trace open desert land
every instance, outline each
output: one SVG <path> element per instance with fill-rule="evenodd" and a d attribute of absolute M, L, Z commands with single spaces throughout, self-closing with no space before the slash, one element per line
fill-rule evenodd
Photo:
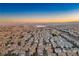
<path fill-rule="evenodd" d="M 6 25 L 2 26 L 4 25 L 0 25 L 0 55 L 3 56 L 79 56 L 79 23 L 66 23 L 64 24 L 35 24 L 27 25 L 29 24 L 15 25 L 9 25 L 11 26 L 7 25 L 9 26 Z"/>

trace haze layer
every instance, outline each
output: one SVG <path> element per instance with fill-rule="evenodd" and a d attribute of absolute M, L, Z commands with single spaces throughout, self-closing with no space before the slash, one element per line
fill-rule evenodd
<path fill-rule="evenodd" d="M 60 4 L 62 3 L 58 4 L 60 3 L 53 4 L 55 3 L 50 4 L 52 3 L 48 4 L 49 3 L 44 4 L 39 3 L 41 4 L 37 3 L 39 4 L 32 3 L 26 4 L 21 3 L 23 4 L 18 3 L 20 4 L 15 3 L 17 4 L 12 3 L 14 4 L 0 4 L 0 22 L 3 23 L 1 22 L 6 23 L 11 22 L 12 23 L 13 22 L 18 23 L 16 22 L 21 23 L 46 23 L 61 22 L 79 22 L 79 4 L 78 3 L 74 4 L 76 3 L 69 4 L 71 3 L 66 3 Z"/>

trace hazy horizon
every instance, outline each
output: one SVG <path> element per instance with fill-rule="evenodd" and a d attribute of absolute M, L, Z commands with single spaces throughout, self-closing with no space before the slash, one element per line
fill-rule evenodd
<path fill-rule="evenodd" d="M 60 22 L 58 23 L 67 22 L 79 22 L 79 5 L 77 2 L 76 4 L 74 3 L 70 4 L 72 3 L 44 3 L 46 4 L 42 3 L 35 3 L 37 4 L 33 3 L 29 3 L 31 4 L 26 3 L 22 4 L 24 3 L 20 4 L 21 3 L 17 4 L 19 3 L 13 3 L 7 4 L 9 3 L 3 4 L 4 3 L 0 4 L 0 9 L 1 7 L 0 12 L 0 22 L 3 23 L 1 22 L 5 23 L 9 22 L 16 23 L 53 23 Z"/>

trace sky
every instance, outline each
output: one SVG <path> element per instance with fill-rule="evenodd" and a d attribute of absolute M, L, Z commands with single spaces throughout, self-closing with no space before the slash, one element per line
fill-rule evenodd
<path fill-rule="evenodd" d="M 28 23 L 32 22 L 30 23 L 36 23 L 41 22 L 39 23 L 45 22 L 43 23 L 47 22 L 45 23 L 52 22 L 75 22 L 79 21 L 79 3 L 0 3 L 0 22 L 30 22 Z"/>

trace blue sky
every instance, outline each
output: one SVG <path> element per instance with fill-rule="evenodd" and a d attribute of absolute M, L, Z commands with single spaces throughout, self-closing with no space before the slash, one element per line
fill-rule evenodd
<path fill-rule="evenodd" d="M 5 21 L 8 22 L 6 21 L 14 22 L 12 21 L 17 22 L 73 22 L 71 21 L 75 22 L 73 21 L 79 21 L 79 3 L 0 3 L 0 23 L 1 21 Z"/>
<path fill-rule="evenodd" d="M 24 3 L 26 4 L 22 3 L 17 4 L 19 3 L 14 4 L 16 3 L 7 3 L 5 4 L 1 3 L 0 6 L 0 15 L 14 15 L 19 14 L 17 15 L 22 14 L 27 14 L 25 15 L 31 14 L 29 15 L 34 14 L 52 14 L 50 13 L 54 14 L 59 13 L 64 13 L 68 12 L 72 10 L 79 10 L 79 4 L 78 3 L 74 4 L 76 3 L 44 3 L 46 4 L 42 3 L 38 3 L 34 4 L 36 3 L 32 3 L 28 4 L 30 3 Z"/>

